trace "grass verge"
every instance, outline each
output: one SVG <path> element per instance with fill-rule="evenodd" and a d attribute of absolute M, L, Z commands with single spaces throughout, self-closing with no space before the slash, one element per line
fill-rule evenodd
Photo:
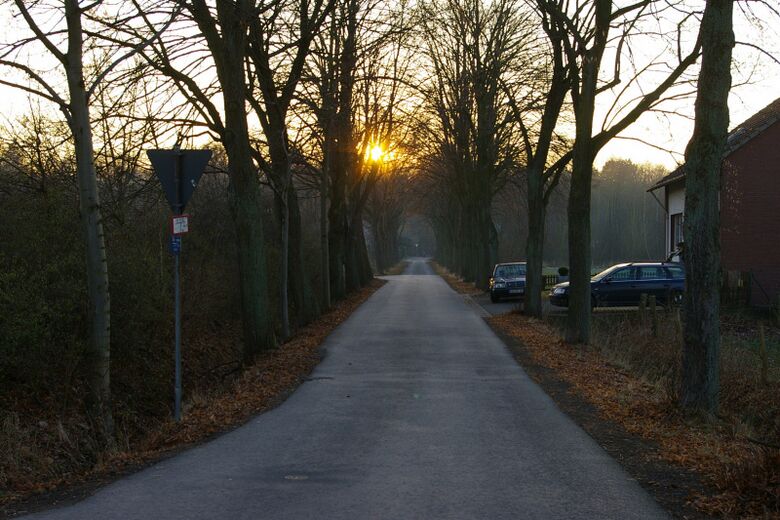
<path fill-rule="evenodd" d="M 430 262 L 430 263 L 435 273 L 441 277 L 458 293 L 470 295 L 478 295 L 482 293 L 473 283 L 464 281 L 439 264 L 433 261 Z"/>
<path fill-rule="evenodd" d="M 601 416 L 658 447 L 647 453 L 697 473 L 707 487 L 688 497 L 691 504 L 702 513 L 727 518 L 780 518 L 780 452 L 771 446 L 777 441 L 778 387 L 777 378 L 764 385 L 757 381 L 755 365 L 744 353 L 725 347 L 722 358 L 722 400 L 721 415 L 714 419 L 687 416 L 677 409 L 677 375 L 679 363 L 679 344 L 663 334 L 654 337 L 632 320 L 610 325 L 601 324 L 594 335 L 594 346 L 573 346 L 564 344 L 556 326 L 519 315 L 504 315 L 490 318 L 491 325 L 522 342 L 535 362 L 552 370 L 597 409 Z M 756 443 L 754 437 L 762 437 L 762 444 Z"/>
<path fill-rule="evenodd" d="M 410 262 L 402 260 L 393 266 L 385 270 L 384 275 L 399 275 L 403 274 Z"/>
<path fill-rule="evenodd" d="M 665 506 L 677 517 L 780 518 L 780 330 L 755 317 L 724 312 L 721 360 L 721 408 L 718 417 L 707 418 L 685 415 L 678 407 L 681 325 L 675 314 L 660 311 L 654 332 L 650 315 L 599 313 L 593 317 L 593 340 L 591 346 L 574 346 L 563 343 L 561 333 L 565 317 L 551 317 L 545 322 L 513 313 L 487 318 L 490 325 L 509 342 L 516 341 L 515 357 L 555 401 L 630 471 Z M 458 292 L 471 295 L 477 290 L 437 265 L 435 270 Z"/>

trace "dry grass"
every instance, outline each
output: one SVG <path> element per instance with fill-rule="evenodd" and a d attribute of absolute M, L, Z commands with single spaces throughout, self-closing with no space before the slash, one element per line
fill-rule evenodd
<path fill-rule="evenodd" d="M 431 260 L 431 265 L 437 275 L 441 276 L 454 290 L 462 294 L 473 295 L 477 295 L 482 293 L 473 283 L 464 281 L 441 265 Z"/>
<path fill-rule="evenodd" d="M 255 364 L 222 385 L 199 389 L 185 398 L 183 419 L 179 424 L 169 420 L 147 420 L 145 432 L 119 432 L 119 446 L 111 453 L 103 452 L 92 440 L 89 428 L 78 415 L 55 420 L 40 420 L 24 415 L 20 412 L 6 414 L 0 422 L 0 505 L 7 505 L 40 493 L 92 480 L 102 479 L 158 458 L 167 452 L 204 440 L 209 436 L 242 424 L 254 415 L 273 406 L 294 389 L 319 361 L 318 348 L 331 331 L 343 321 L 385 282 L 376 278 L 369 286 L 353 294 L 311 324 L 301 329 L 284 345 L 259 357 Z"/>
<path fill-rule="evenodd" d="M 686 416 L 677 409 L 680 344 L 679 330 L 673 319 L 660 320 L 657 338 L 636 316 L 594 318 L 593 347 L 571 346 L 562 342 L 556 321 L 551 324 L 517 315 L 505 315 L 491 318 L 493 324 L 518 339 L 526 346 L 537 363 L 552 369 L 598 409 L 602 416 L 621 425 L 627 430 L 657 444 L 659 457 L 697 472 L 714 491 L 690 499 L 703 512 L 729 518 L 780 518 L 780 452 L 768 445 L 777 445 L 780 437 L 780 372 L 776 363 L 771 365 L 769 383 L 760 382 L 757 356 L 726 334 L 724 338 L 721 375 L 721 414 L 715 420 Z M 767 445 L 756 444 L 756 437 Z"/>
<path fill-rule="evenodd" d="M 399 275 L 403 274 L 407 267 L 409 263 L 408 261 L 402 260 L 395 265 L 385 270 L 384 275 Z"/>

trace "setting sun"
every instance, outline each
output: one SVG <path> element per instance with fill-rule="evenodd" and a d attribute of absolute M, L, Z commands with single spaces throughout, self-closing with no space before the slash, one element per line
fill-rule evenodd
<path fill-rule="evenodd" d="M 379 144 L 376 144 L 370 149 L 368 154 L 367 154 L 371 161 L 375 162 L 379 162 L 383 160 L 385 155 L 385 152 Z"/>

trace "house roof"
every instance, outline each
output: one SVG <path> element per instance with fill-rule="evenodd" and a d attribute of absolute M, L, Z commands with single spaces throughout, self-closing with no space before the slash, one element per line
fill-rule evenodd
<path fill-rule="evenodd" d="M 778 121 L 780 121 L 780 97 L 768 105 L 734 128 L 728 135 L 726 148 L 724 154 L 724 159 Z M 646 191 L 652 191 L 684 178 L 685 174 L 684 164 L 661 179 Z"/>

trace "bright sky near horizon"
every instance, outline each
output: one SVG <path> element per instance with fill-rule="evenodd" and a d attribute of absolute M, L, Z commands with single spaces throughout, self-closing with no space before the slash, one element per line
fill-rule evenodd
<path fill-rule="evenodd" d="M 649 162 L 662 164 L 671 170 L 682 161 L 682 154 L 693 130 L 693 121 L 684 117 L 662 117 L 653 113 L 648 113 L 643 116 L 618 138 L 607 144 L 596 159 L 596 166 L 600 167 L 612 157 L 629 159 L 638 163 Z M 755 49 L 738 45 L 735 51 L 735 59 L 750 64 L 751 83 L 734 87 L 730 96 L 731 122 L 732 128 L 780 96 L 780 66 L 767 57 L 761 57 Z M 780 26 L 780 19 L 777 24 L 768 23 L 764 28 L 760 42 L 756 39 L 757 29 L 736 16 L 735 29 L 737 41 L 749 41 L 771 52 L 776 56 L 780 56 L 780 32 L 771 26 Z M 0 123 L 15 119 L 29 110 L 30 103 L 23 92 L 0 84 L 0 97 L 3 101 L 0 113 Z M 9 9 L 5 8 L 0 11 L 0 40 L 7 42 L 12 40 L 15 25 Z M 693 117 L 693 98 L 676 102 L 675 111 Z M 607 94 L 600 96 L 598 109 L 603 113 L 614 100 Z M 630 138 L 635 138 L 660 148 L 656 148 Z M 752 69 L 757 62 L 758 69 Z M 747 73 L 742 73 L 743 80 Z"/>

